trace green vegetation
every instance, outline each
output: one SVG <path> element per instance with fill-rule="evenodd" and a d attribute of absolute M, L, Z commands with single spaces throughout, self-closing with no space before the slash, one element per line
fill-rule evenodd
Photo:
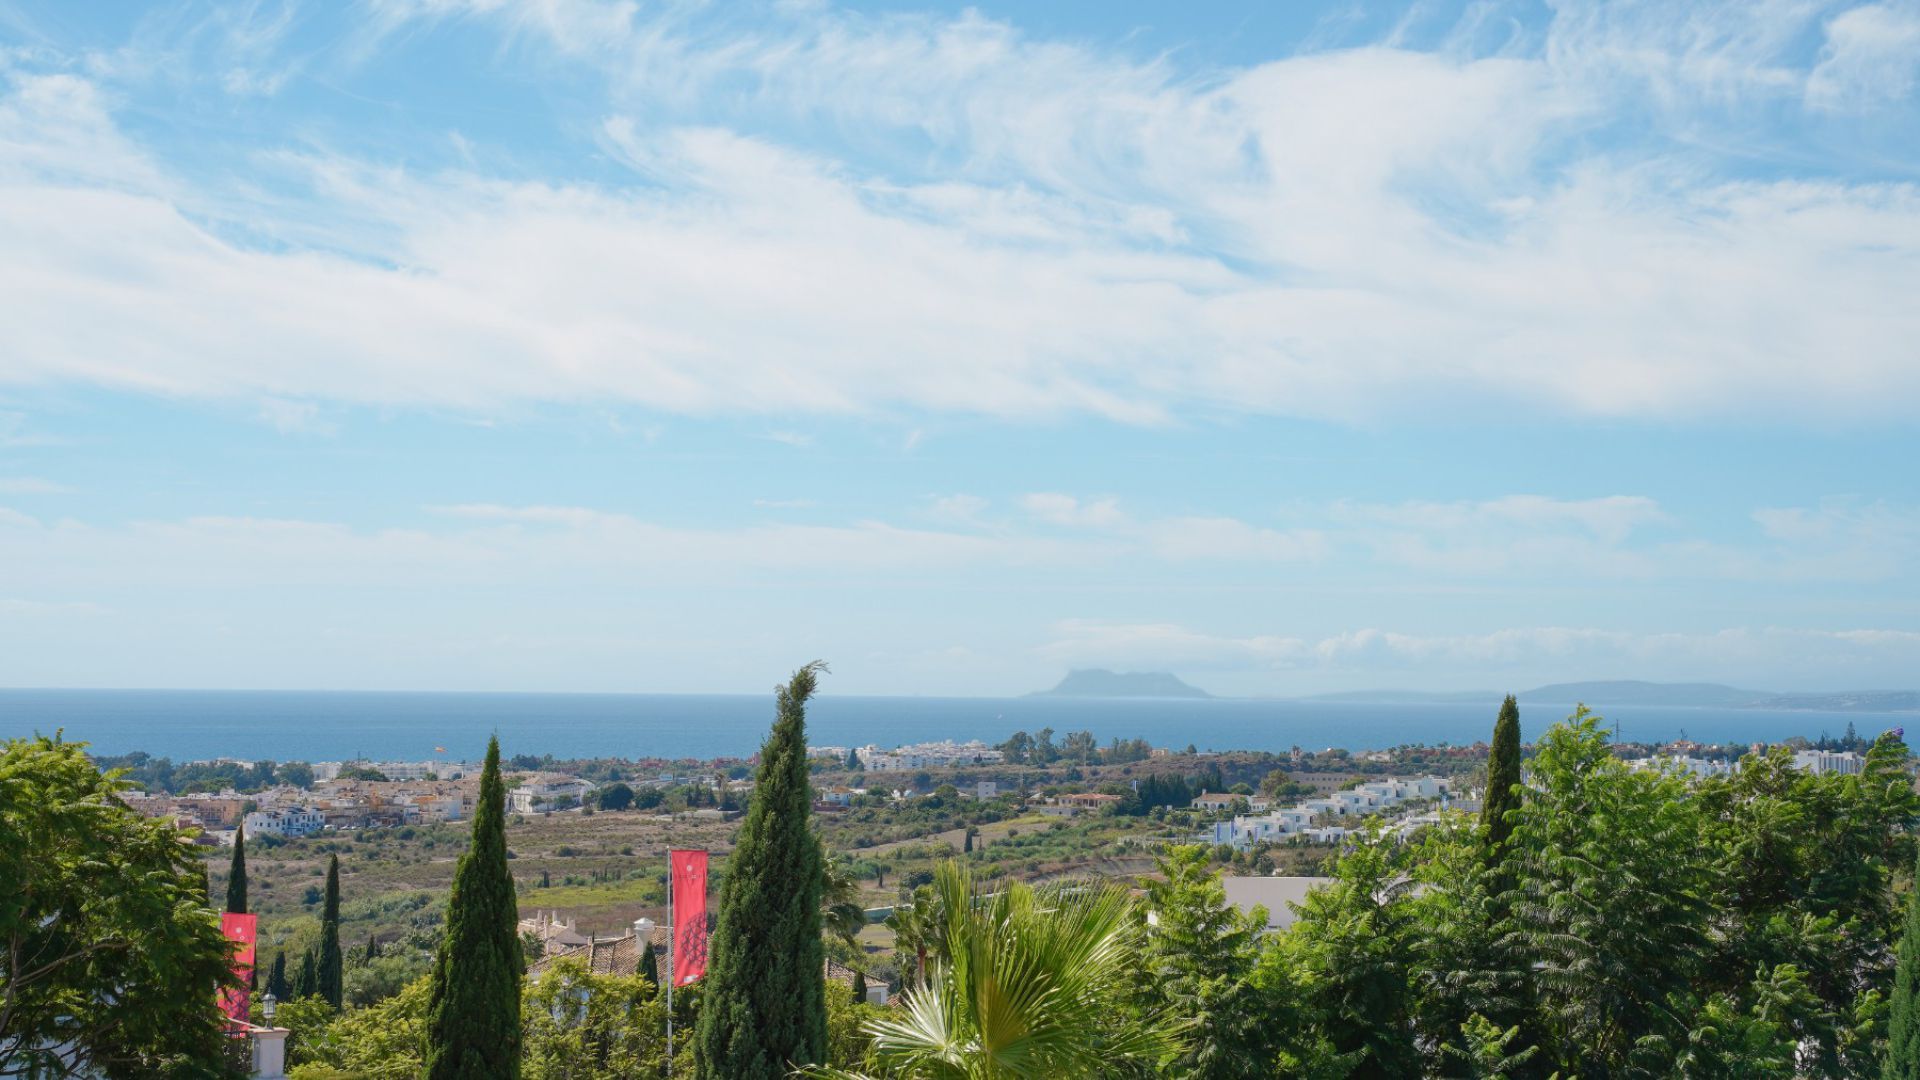
<path fill-rule="evenodd" d="M 1497 860 L 1514 828 L 1513 812 L 1521 801 L 1521 736 L 1517 700 L 1509 694 L 1504 700 L 1495 725 L 1489 752 L 1486 791 L 1481 818 L 1490 860 Z"/>
<path fill-rule="evenodd" d="M 810 824 L 811 799 L 805 739 L 805 706 L 814 691 L 822 664 L 803 666 L 778 693 L 778 717 L 761 753 L 753 797 L 718 895 L 719 909 L 697 1033 L 699 1075 L 720 1080 L 770 1080 L 786 1076 L 791 1069 L 825 1061 L 827 1030 L 824 998 L 821 902 L 824 879 L 822 852 Z"/>
<path fill-rule="evenodd" d="M 950 863 L 941 868 L 929 898 L 937 914 L 942 954 L 925 981 L 907 990 L 901 1010 L 869 1022 L 870 1061 L 880 1075 L 906 1078 L 1104 1076 L 1116 1070 L 1161 1063 L 1181 1052 L 1183 1023 L 1169 1014 L 1123 1009 L 1133 977 L 1140 930 L 1126 889 L 1113 884 L 1039 890 L 1019 884 L 984 896 L 962 866 Z M 842 1077 L 865 1075 L 842 1069 L 821 1069 L 815 1075 Z"/>
<path fill-rule="evenodd" d="M 229 913 L 247 914 L 247 887 L 244 825 L 236 827 L 226 889 L 225 911 Z"/>
<path fill-rule="evenodd" d="M 1374 822 L 1344 845 L 1237 852 L 1181 845 L 1211 818 L 1176 804 L 1175 790 L 1332 787 L 1358 778 L 1242 755 L 1085 765 L 1078 786 L 1134 794 L 1109 811 L 1064 819 L 1027 812 L 1016 798 L 965 800 L 965 770 L 944 773 L 928 795 L 812 815 L 804 740 L 811 667 L 784 688 L 744 819 L 619 812 L 510 820 L 503 812 L 496 746 L 465 852 L 455 828 L 427 826 L 247 845 L 233 852 L 228 894 L 263 914 L 263 987 L 282 999 L 299 1080 L 398 1075 L 605 1078 L 658 1074 L 665 1064 L 665 1009 L 655 972 L 603 977 L 564 961 L 523 980 L 516 912 L 535 906 L 594 913 L 601 934 L 659 914 L 667 847 L 712 849 L 718 920 L 708 981 L 675 992 L 681 1075 L 775 1077 L 794 1064 L 838 1076 L 1438 1077 L 1920 1077 L 1920 891 L 1915 890 L 1913 761 L 1896 735 L 1874 740 L 1860 775 L 1817 775 L 1795 768 L 1785 747 L 1747 756 L 1732 774 L 1705 778 L 1631 767 L 1585 709 L 1539 736 L 1523 788 L 1495 781 L 1479 821 L 1456 811 L 1409 835 Z M 167 1075 L 206 1057 L 191 1042 L 219 1029 L 211 1002 L 178 991 L 224 978 L 224 951 L 194 858 L 172 827 L 134 817 L 75 746 L 43 740 L 8 744 L 0 763 L 0 884 L 0 930 L 30 949 L 69 948 L 82 928 L 104 941 L 120 983 L 76 965 L 76 989 L 45 990 L 10 971 L 0 1006 L 1 1073 L 22 1047 L 64 1044 L 80 1029 L 110 1054 L 90 1058 L 107 1075 Z M 1220 867 L 1263 869 L 1277 861 L 1329 875 L 1278 933 L 1227 903 Z M 823 952 L 903 991 L 904 1008 L 872 1008 L 821 976 Z M 1495 726 L 1489 771 L 1518 776 L 1518 713 L 1508 702 Z M 866 921 L 871 907 L 893 908 L 884 925 Z"/>
<path fill-rule="evenodd" d="M 176 765 L 168 758 L 157 758 L 143 752 L 121 755 L 97 756 L 92 760 L 102 771 L 119 772 L 125 780 L 138 789 L 158 793 L 197 793 L 230 790 L 251 794 L 280 784 L 306 788 L 313 784 L 312 767 L 304 762 L 277 763 L 267 760 L 244 765 L 234 762 L 195 762 Z"/>
<path fill-rule="evenodd" d="M 321 925 L 321 940 L 318 961 L 318 994 L 334 1007 L 339 1008 L 343 1001 L 344 960 L 339 937 L 340 915 L 340 895 L 339 864 L 337 855 L 329 855 Z"/>
<path fill-rule="evenodd" d="M 1898 950 L 1887 1028 L 1888 1048 L 1883 1076 L 1885 1080 L 1920 1080 L 1920 886 L 1910 891 L 1907 899 L 1905 924 Z M 1920 865 L 1916 865 L 1916 881 L 1920 881 Z M 1852 736 L 1851 725 L 1847 735 Z"/>
<path fill-rule="evenodd" d="M 170 823 L 141 818 L 118 797 L 124 782 L 95 768 L 80 745 L 56 738 L 11 739 L 0 745 L 0 1075 L 167 1076 L 223 1059 L 223 1018 L 215 1003 L 215 989 L 232 984 L 229 949 L 206 897 L 204 867 Z"/>
<path fill-rule="evenodd" d="M 431 1080 L 511 1080 L 521 1074 L 520 1000 L 523 962 L 513 881 L 509 871 L 504 822 L 505 789 L 501 779 L 498 739 L 489 741 L 472 828 L 471 846 L 459 862 L 447 909 L 446 928 L 430 983 L 427 1007 L 425 1074 Z"/>

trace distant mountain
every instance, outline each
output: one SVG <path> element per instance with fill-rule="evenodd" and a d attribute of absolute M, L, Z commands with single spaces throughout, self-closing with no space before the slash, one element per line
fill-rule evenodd
<path fill-rule="evenodd" d="M 1630 680 L 1615 680 L 1552 684 L 1517 694 L 1521 702 L 1560 704 L 1584 703 L 1598 707 L 1620 705 L 1711 707 L 1764 707 L 1763 702 L 1774 696 L 1770 692 L 1742 689 L 1712 683 L 1660 683 Z"/>
<path fill-rule="evenodd" d="M 1906 690 L 1882 690 L 1827 693 L 1798 693 L 1771 695 L 1762 707 L 1772 709 L 1795 710 L 1891 712 L 1920 711 L 1920 691 Z"/>
<path fill-rule="evenodd" d="M 1212 695 L 1183 681 L 1171 673 L 1159 672 L 1117 672 L 1101 669 L 1072 670 L 1054 689 L 1036 692 L 1028 696 L 1111 698 L 1208 698 Z"/>
<path fill-rule="evenodd" d="M 1920 711 L 1920 691 L 1906 690 L 1851 691 L 1824 693 L 1777 693 L 1709 683 L 1662 683 L 1632 680 L 1603 680 L 1546 685 L 1516 694 L 1521 703 L 1556 705 L 1583 703 L 1601 710 L 1614 706 L 1740 708 L 1782 710 L 1886 712 Z M 1395 704 L 1450 704 L 1484 701 L 1495 707 L 1503 695 L 1497 692 L 1362 691 L 1316 695 L 1300 701 Z"/>

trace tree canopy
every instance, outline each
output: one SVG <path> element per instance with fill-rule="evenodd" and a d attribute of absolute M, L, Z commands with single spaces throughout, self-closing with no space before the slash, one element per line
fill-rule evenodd
<path fill-rule="evenodd" d="M 143 818 L 121 801 L 122 780 L 102 772 L 85 756 L 84 745 L 55 738 L 12 739 L 0 745 L 0 1075 L 96 1072 L 111 1076 L 166 1075 L 195 1064 L 221 1060 L 225 1039 L 215 990 L 231 984 L 230 948 L 204 895 L 205 871 L 184 834 L 169 821 Z"/>

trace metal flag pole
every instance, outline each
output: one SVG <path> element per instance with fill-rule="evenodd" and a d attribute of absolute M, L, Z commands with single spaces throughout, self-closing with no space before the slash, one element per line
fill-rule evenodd
<path fill-rule="evenodd" d="M 666 1076 L 671 1077 L 674 1063 L 673 1048 L 673 988 L 676 981 L 674 962 L 674 940 L 677 934 L 674 911 L 674 886 L 671 854 L 669 850 L 670 861 L 668 890 L 667 997 L 667 1051 Z"/>

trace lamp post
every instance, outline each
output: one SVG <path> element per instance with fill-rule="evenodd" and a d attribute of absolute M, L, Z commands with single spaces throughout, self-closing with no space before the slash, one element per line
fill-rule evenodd
<path fill-rule="evenodd" d="M 261 1003 L 261 1015 L 267 1026 L 272 1028 L 278 1002 L 276 996 L 270 991 L 263 996 Z"/>

